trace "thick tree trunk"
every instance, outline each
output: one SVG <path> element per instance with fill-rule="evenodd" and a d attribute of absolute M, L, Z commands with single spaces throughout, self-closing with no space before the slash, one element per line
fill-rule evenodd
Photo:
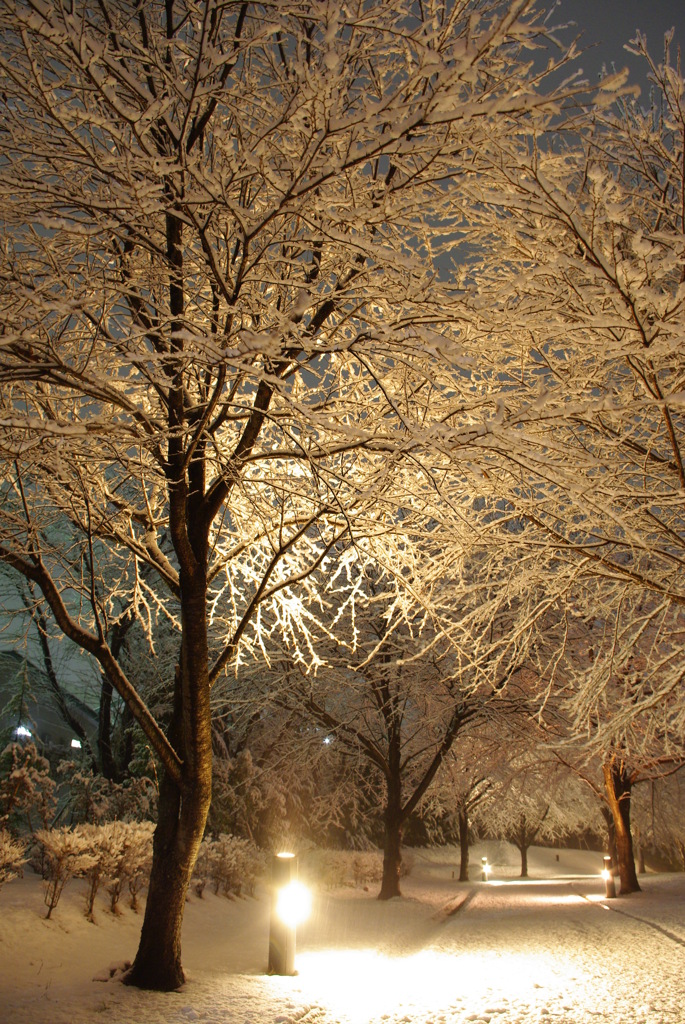
<path fill-rule="evenodd" d="M 212 764 L 212 749 L 206 620 L 205 614 L 206 584 L 202 565 L 195 574 L 182 574 L 182 611 L 183 637 L 174 690 L 174 704 L 168 739 L 181 758 L 180 782 L 164 772 L 160 789 L 158 825 L 155 832 L 151 873 L 144 919 L 138 951 L 133 965 L 127 976 L 127 983 L 143 988 L 165 991 L 177 989 L 185 981 L 181 960 L 181 932 L 186 895 L 204 832 L 211 800 Z"/>
<path fill-rule="evenodd" d="M 460 864 L 459 881 L 469 881 L 469 827 L 468 812 L 465 806 L 460 806 L 458 812 L 460 856 Z"/>
<path fill-rule="evenodd" d="M 620 895 L 641 891 L 636 872 L 630 824 L 630 806 L 631 784 L 624 764 L 615 759 L 603 766 L 603 771 L 608 805 L 611 812 L 615 832 L 617 864 L 620 881 Z"/>
<path fill-rule="evenodd" d="M 134 963 L 126 978 L 126 983 L 147 989 L 169 991 L 179 988 L 185 980 L 181 959 L 181 932 L 186 896 L 200 844 L 202 840 L 208 811 L 211 787 L 200 783 L 183 787 L 183 797 L 173 781 L 165 777 L 160 787 L 159 818 L 154 838 L 153 859 L 144 918 L 138 949 Z"/>
<path fill-rule="evenodd" d="M 400 881 L 402 857 L 401 852 L 402 833 L 404 821 L 401 802 L 401 784 L 398 771 L 387 783 L 387 800 L 385 814 L 383 873 L 381 887 L 378 897 L 379 901 L 401 896 Z"/>

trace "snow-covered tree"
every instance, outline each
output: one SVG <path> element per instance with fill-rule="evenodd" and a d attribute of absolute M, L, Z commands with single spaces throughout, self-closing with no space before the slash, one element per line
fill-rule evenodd
<path fill-rule="evenodd" d="M 411 572 L 412 590 L 389 572 L 381 571 L 382 554 L 367 563 L 363 577 L 356 577 L 354 602 L 347 598 L 346 569 L 340 564 L 337 576 L 321 587 L 320 597 L 337 629 L 315 635 L 316 666 L 294 662 L 288 652 L 273 661 L 281 683 L 263 680 L 273 702 L 285 709 L 316 725 L 320 751 L 329 743 L 332 755 L 345 751 L 347 771 L 372 782 L 377 812 L 383 819 L 384 868 L 379 899 L 400 895 L 402 833 L 408 820 L 424 801 L 453 747 L 463 735 L 511 711 L 508 685 L 521 666 L 537 608 L 543 605 L 517 561 L 495 573 L 495 559 L 478 559 L 473 551 L 459 563 L 444 564 L 440 536 L 427 535 L 416 543 L 412 557 L 423 570 L 423 578 Z"/>
<path fill-rule="evenodd" d="M 171 990 L 183 981 L 180 940 L 184 899 L 204 829 L 211 791 L 211 688 L 241 647 L 259 647 L 260 609 L 276 601 L 279 627 L 301 617 L 308 576 L 341 537 L 400 528 L 408 493 L 397 488 L 398 468 L 409 459 L 432 500 L 439 482 L 423 457 L 427 436 L 464 454 L 465 475 L 485 434 L 483 405 L 468 375 L 470 335 L 458 286 L 441 287 L 435 270 L 441 236 L 458 230 L 471 201 L 466 184 L 477 155 L 494 134 L 524 131 L 528 120 L 560 109 L 559 97 L 544 94 L 555 60 L 536 70 L 528 48 L 541 33 L 529 0 L 454 0 L 327 3 L 227 4 L 218 0 L 123 0 L 119 3 L 1 0 L 0 21 L 3 122 L 0 134 L 2 457 L 1 559 L 39 588 L 61 631 L 98 661 L 163 765 L 153 864 L 140 944 L 128 982 Z M 132 614 L 152 643 L 157 622 L 172 622 L 178 635 L 173 672 L 167 676 L 170 717 L 160 724 L 111 649 L 117 624 Z"/>
<path fill-rule="evenodd" d="M 494 350 L 493 370 L 505 384 L 502 420 L 520 424 L 517 472 L 509 474 L 509 499 L 522 515 L 545 531 L 562 558 L 575 559 L 585 574 L 596 577 L 597 618 L 615 621 L 614 659 L 624 660 L 636 645 L 647 660 L 631 694 L 620 703 L 626 718 L 670 709 L 669 734 L 684 736 L 682 643 L 644 644 L 644 633 L 666 637 L 682 631 L 685 476 L 682 337 L 685 326 L 685 178 L 683 174 L 685 135 L 684 83 L 679 63 L 670 58 L 668 38 L 662 63 L 651 58 L 640 35 L 633 47 L 643 57 L 651 82 L 649 99 L 625 96 L 588 119 L 572 136 L 539 133 L 536 138 L 498 137 L 490 152 L 491 168 L 481 176 L 483 202 L 472 217 L 472 236 L 484 255 L 480 279 L 484 329 L 509 333 L 511 344 Z M 585 714 L 594 702 L 600 722 L 607 688 L 616 687 L 610 670 L 582 694 Z"/>
<path fill-rule="evenodd" d="M 506 765 L 501 766 L 496 783 L 496 791 L 488 806 L 487 831 L 495 837 L 508 840 L 517 848 L 521 858 L 520 877 L 528 877 L 528 849 L 537 842 L 550 842 L 580 831 L 599 834 L 602 824 L 598 805 L 574 773 L 543 753 L 530 750 L 509 756 Z"/>
<path fill-rule="evenodd" d="M 497 735 L 497 720 L 482 722 L 474 732 L 461 737 L 456 745 L 451 750 L 437 778 L 436 783 L 426 798 L 427 807 L 422 809 L 422 813 L 428 812 L 436 816 L 439 822 L 450 823 L 450 833 L 441 839 L 451 841 L 453 835 L 458 842 L 460 851 L 459 881 L 469 881 L 470 847 L 487 821 L 488 813 L 488 803 L 496 789 L 497 768 L 502 764 L 503 734 Z"/>
<path fill-rule="evenodd" d="M 570 591 L 554 622 L 550 618 L 544 639 L 540 638 L 537 650 L 539 678 L 545 681 L 546 697 L 544 709 L 538 713 L 544 729 L 546 750 L 577 775 L 595 796 L 609 829 L 609 846 L 619 872 L 623 894 L 639 890 L 630 824 L 632 788 L 669 776 L 684 764 L 676 693 L 662 694 L 660 700 L 649 700 L 650 692 L 660 687 L 659 667 L 675 663 L 682 649 L 682 612 L 661 604 L 662 615 L 653 615 L 653 601 L 639 592 L 626 595 L 622 606 L 617 608 L 608 600 L 602 609 L 600 599 L 605 589 L 594 580 L 586 581 L 575 593 Z"/>
<path fill-rule="evenodd" d="M 673 864 L 677 864 L 685 871 L 685 773 L 681 770 L 671 775 L 654 780 L 635 789 L 632 802 L 632 817 L 638 851 L 638 862 L 643 870 L 646 858 L 651 854 L 655 854 Z"/>
<path fill-rule="evenodd" d="M 0 753 L 0 824 L 14 832 L 26 830 L 33 831 L 39 827 L 48 828 L 52 822 L 56 807 L 56 784 L 50 776 L 50 768 L 48 760 L 41 756 L 33 743 L 11 743 Z"/>

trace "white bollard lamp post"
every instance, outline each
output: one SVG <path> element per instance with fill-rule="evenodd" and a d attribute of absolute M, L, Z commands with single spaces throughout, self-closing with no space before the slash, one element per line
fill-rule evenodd
<path fill-rule="evenodd" d="M 272 863 L 272 895 L 269 944 L 268 973 L 279 975 L 292 975 L 296 973 L 294 963 L 297 925 L 308 917 L 311 907 L 311 896 L 308 889 L 297 880 L 297 857 L 291 853 L 281 852 L 274 857 Z"/>
<path fill-rule="evenodd" d="M 601 874 L 605 882 L 605 898 L 616 898 L 616 891 L 613 873 L 611 856 L 606 855 L 603 859 L 604 866 Z"/>

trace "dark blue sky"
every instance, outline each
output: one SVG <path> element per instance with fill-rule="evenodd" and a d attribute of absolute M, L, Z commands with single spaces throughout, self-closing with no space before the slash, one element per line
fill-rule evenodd
<path fill-rule="evenodd" d="M 550 19 L 555 24 L 572 20 L 577 26 L 564 34 L 566 39 L 582 32 L 585 47 L 592 46 L 591 51 L 583 55 L 580 66 L 591 81 L 599 74 L 603 64 L 610 69 L 613 62 L 617 70 L 625 66 L 631 69 L 631 77 L 640 78 L 644 86 L 644 73 L 641 61 L 626 52 L 623 47 L 639 29 L 646 35 L 650 52 L 659 62 L 663 55 L 663 41 L 665 32 L 674 26 L 675 30 L 672 52 L 674 60 L 678 42 L 685 58 L 685 0 L 561 0 Z M 543 0 L 540 6 L 551 8 L 555 0 Z"/>

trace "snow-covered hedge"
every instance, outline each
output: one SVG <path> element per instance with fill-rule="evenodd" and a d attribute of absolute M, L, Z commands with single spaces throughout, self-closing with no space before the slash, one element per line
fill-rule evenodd
<path fill-rule="evenodd" d="M 344 887 L 353 887 L 366 888 L 381 884 L 383 865 L 383 856 L 380 850 L 361 851 L 327 850 L 315 849 L 302 854 L 300 858 L 299 871 L 301 876 L 309 885 L 324 889 L 334 889 Z M 402 863 L 402 876 L 410 875 L 413 863 L 413 859 L 409 853 L 404 853 Z"/>
<path fill-rule="evenodd" d="M 58 903 L 65 885 L 76 874 L 85 874 L 97 860 L 87 837 L 68 827 L 42 829 L 34 833 L 42 851 L 43 874 L 45 882 L 45 892 L 44 897 L 47 908 L 46 918 L 49 919 Z"/>
<path fill-rule="evenodd" d="M 157 802 L 157 790 L 152 780 L 144 776 L 131 777 L 120 783 L 107 779 L 77 761 L 62 761 L 57 770 L 63 781 L 61 789 L 64 804 L 62 811 L 72 823 L 82 823 L 101 824 L 105 822 L 145 820 L 155 815 Z"/>
<path fill-rule="evenodd" d="M 93 920 L 93 911 L 95 899 L 101 885 L 106 883 L 110 901 L 110 908 L 115 912 L 123 888 L 127 885 L 131 898 L 131 908 L 137 910 L 137 895 L 148 876 L 151 861 L 153 824 L 149 822 L 112 822 L 103 825 L 81 824 L 72 828 L 66 827 L 40 830 L 34 835 L 40 850 L 40 860 L 45 881 L 45 901 L 48 908 L 47 919 L 51 916 L 69 879 L 75 876 L 85 878 L 87 882 L 85 913 L 89 920 Z"/>
<path fill-rule="evenodd" d="M 230 835 L 222 834 L 215 838 L 206 837 L 203 841 L 194 871 L 194 889 L 200 897 L 208 883 L 215 893 L 222 893 L 227 896 L 244 894 L 253 895 L 257 878 L 264 872 L 264 857 L 254 844 L 247 840 Z"/>
<path fill-rule="evenodd" d="M 18 875 L 25 860 L 25 848 L 24 844 L 14 839 L 7 829 L 0 827 L 0 889 L 4 883 Z"/>

